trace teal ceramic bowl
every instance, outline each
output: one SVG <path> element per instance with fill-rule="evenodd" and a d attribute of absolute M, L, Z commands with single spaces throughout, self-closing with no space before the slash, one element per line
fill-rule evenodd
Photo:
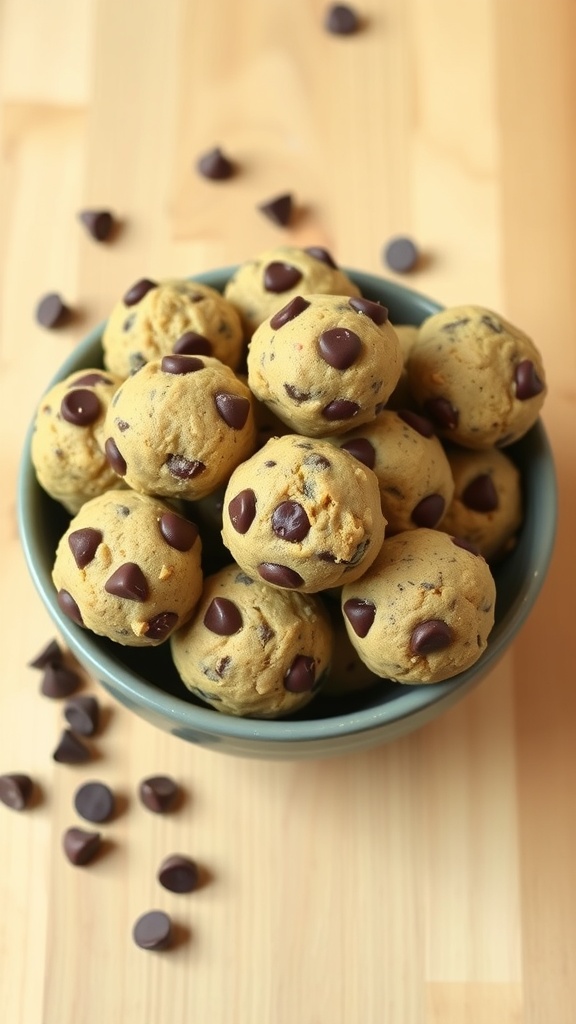
<path fill-rule="evenodd" d="M 522 471 L 526 517 L 516 547 L 495 570 L 497 589 L 496 620 L 487 648 L 476 665 L 447 682 L 433 685 L 409 686 L 380 681 L 370 689 L 340 699 L 318 695 L 312 703 L 292 718 L 274 721 L 234 718 L 202 705 L 184 688 L 173 666 L 167 644 L 151 649 L 126 648 L 81 629 L 59 610 L 51 577 L 55 549 L 70 517 L 38 485 L 30 458 L 31 427 L 22 454 L 17 501 L 20 536 L 28 568 L 40 597 L 59 632 L 75 656 L 114 699 L 150 723 L 189 742 L 229 754 L 255 758 L 310 759 L 366 749 L 394 740 L 434 719 L 463 696 L 489 673 L 523 626 L 540 592 L 551 559 L 557 518 L 557 495 L 553 460 L 542 422 L 538 422 L 523 439 L 506 450 Z M 378 300 L 388 307 L 392 323 L 419 323 L 440 308 L 435 302 L 399 285 L 368 274 L 348 271 L 366 297 Z M 58 371 L 51 385 L 77 370 L 102 365 L 101 325 L 79 344 Z M 222 290 L 234 267 L 196 276 L 198 280 Z"/>

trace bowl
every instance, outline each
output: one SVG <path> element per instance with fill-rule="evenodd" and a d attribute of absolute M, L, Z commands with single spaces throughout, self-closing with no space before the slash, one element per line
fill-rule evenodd
<path fill-rule="evenodd" d="M 515 548 L 494 570 L 497 588 L 495 624 L 484 653 L 473 667 L 444 683 L 409 686 L 379 680 L 375 687 L 339 698 L 318 695 L 307 707 L 288 719 L 264 720 L 230 717 L 203 705 L 185 689 L 174 668 L 167 643 L 155 648 L 126 648 L 82 629 L 60 611 L 51 578 L 55 549 L 70 520 L 63 508 L 49 497 L 38 484 L 31 460 L 31 425 L 23 449 L 18 484 L 17 507 L 19 530 L 27 566 L 39 595 L 63 639 L 80 662 L 114 699 L 153 725 L 191 743 L 229 754 L 258 758 L 296 759 L 332 756 L 370 748 L 398 738 L 434 719 L 466 694 L 492 670 L 524 624 L 540 592 L 552 554 L 557 518 L 557 494 L 553 457 L 541 420 L 518 442 L 506 449 L 521 470 L 526 515 Z M 346 270 L 364 295 L 388 306 L 391 322 L 418 324 L 441 308 L 437 303 L 405 287 L 370 274 Z M 50 385 L 81 369 L 102 365 L 101 324 L 76 347 L 60 368 Z M 196 279 L 221 291 L 235 268 L 229 267 L 198 275 Z"/>

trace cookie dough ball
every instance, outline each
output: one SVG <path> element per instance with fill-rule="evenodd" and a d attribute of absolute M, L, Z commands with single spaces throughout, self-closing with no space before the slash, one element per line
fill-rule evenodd
<path fill-rule="evenodd" d="M 122 381 L 118 376 L 100 369 L 86 369 L 77 371 L 49 389 L 40 402 L 35 419 L 31 447 L 31 457 L 39 483 L 50 496 L 63 505 L 70 514 L 74 515 L 86 501 L 110 489 L 125 486 L 109 466 L 104 450 L 104 422 L 109 403 Z"/>
<path fill-rule="evenodd" d="M 249 338 L 257 327 L 277 310 L 296 296 L 309 293 L 360 296 L 360 291 L 344 272 L 339 269 L 331 256 L 324 248 L 312 247 L 304 249 L 293 246 L 280 246 L 269 250 L 240 266 L 226 285 L 223 295 L 240 311 Z"/>
<path fill-rule="evenodd" d="M 294 712 L 308 703 L 318 690 L 331 658 L 332 648 L 331 626 L 319 600 L 312 596 L 272 588 L 259 579 L 247 575 L 235 564 L 206 579 L 202 599 L 192 620 L 171 637 L 171 651 L 176 668 L 187 688 L 219 711 L 233 715 L 263 718 L 275 718 Z"/>
<path fill-rule="evenodd" d="M 127 485 L 143 493 L 193 500 L 205 497 L 226 481 L 235 467 L 252 453 L 257 440 L 250 391 L 227 366 L 212 358 L 178 354 L 149 362 L 120 386 L 107 414 L 105 447 L 111 466 Z"/>
<path fill-rule="evenodd" d="M 454 484 L 449 462 L 443 447 L 428 419 L 410 410 L 399 411 L 384 410 L 373 421 L 362 428 L 337 439 L 336 443 L 355 457 L 374 472 L 378 480 L 383 513 L 387 521 L 387 535 L 419 527 L 435 528 L 440 524 L 454 493 Z"/>
<path fill-rule="evenodd" d="M 404 683 L 434 683 L 448 679 L 471 667 L 484 651 L 494 622 L 495 584 L 486 561 L 443 532 L 421 528 L 386 539 L 374 564 L 358 582 L 344 587 L 342 593 L 342 608 L 349 638 L 362 660 L 377 675 Z"/>
<path fill-rule="evenodd" d="M 311 438 L 344 433 L 354 425 L 371 421 L 384 405 L 397 383 L 402 367 L 401 350 L 395 333 L 388 321 L 386 307 L 367 299 L 342 296 L 298 295 L 257 329 L 250 342 L 248 356 L 248 377 L 250 388 L 259 400 L 265 402 L 282 421 L 295 431 Z"/>
<path fill-rule="evenodd" d="M 442 434 L 458 444 L 475 449 L 507 445 L 522 437 L 536 421 L 546 395 L 545 377 L 540 353 L 527 335 L 495 313 L 481 306 L 459 306 L 447 309 L 425 320 L 411 348 L 407 366 L 410 388 L 416 400 L 433 420 Z"/>
<path fill-rule="evenodd" d="M 113 309 L 105 328 L 102 341 L 106 368 L 125 378 L 148 362 L 173 352 L 211 356 L 234 368 L 238 366 L 244 351 L 244 336 L 240 317 L 236 309 L 216 290 L 204 284 L 186 279 L 167 280 L 159 283 L 143 279 L 134 284 Z"/>
<path fill-rule="evenodd" d="M 201 543 L 195 524 L 181 517 L 167 503 L 127 490 L 120 492 L 109 492 L 85 503 L 58 544 L 52 576 L 61 610 L 78 624 L 125 646 L 157 646 L 190 617 L 202 592 Z"/>
<path fill-rule="evenodd" d="M 382 543 L 386 522 L 381 510 L 377 479 L 373 473 L 348 454 L 323 441 L 314 441 L 298 435 L 287 435 L 269 441 L 263 448 L 236 469 L 229 480 L 224 497 L 222 538 L 234 559 L 249 576 L 262 579 L 273 586 L 311 593 L 337 586 L 358 578 L 374 560 Z"/>
<path fill-rule="evenodd" d="M 473 544 L 488 561 L 495 561 L 511 550 L 515 543 L 516 534 L 522 523 L 523 509 L 520 473 L 508 455 L 494 448 L 483 451 L 473 451 L 450 446 L 447 451 L 455 485 L 454 497 L 439 528 Z"/>
<path fill-rule="evenodd" d="M 418 327 L 414 325 L 403 324 L 399 325 L 393 324 L 399 342 L 402 356 L 402 369 L 397 385 L 387 401 L 387 408 L 396 409 L 413 408 L 415 404 L 409 386 L 407 368 L 407 362 L 412 345 L 418 334 Z"/>

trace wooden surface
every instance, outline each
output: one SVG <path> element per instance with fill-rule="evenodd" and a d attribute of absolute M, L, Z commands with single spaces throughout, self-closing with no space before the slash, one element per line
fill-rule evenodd
<path fill-rule="evenodd" d="M 571 1024 L 576 1014 L 576 672 L 574 668 L 575 473 L 576 89 L 576 5 L 562 0 L 363 0 L 364 31 L 339 39 L 322 31 L 324 4 L 315 0 L 217 0 L 204 4 L 175 0 L 0 0 L 0 343 L 1 599 L 0 771 L 27 771 L 41 784 L 42 800 L 21 815 L 0 806 L 0 1004 L 6 1024 L 169 1024 Z M 382 244 L 395 232 L 411 232 L 428 256 L 425 267 L 408 283 L 445 303 L 480 302 L 501 310 L 536 339 L 546 362 L 551 392 L 544 414 L 558 464 L 561 516 L 555 559 L 540 600 L 512 651 L 476 692 L 434 724 L 396 744 L 363 755 L 315 763 L 258 763 L 196 749 L 154 730 L 104 698 L 109 715 L 95 764 L 74 769 L 51 762 L 63 709 L 38 695 L 38 677 L 26 662 L 54 632 L 27 575 L 16 532 L 14 494 L 21 441 L 43 387 L 71 348 L 136 277 L 192 273 L 244 259 L 282 240 L 327 245 L 343 264 L 379 272 Z M 107 779 L 123 797 L 123 811 L 107 829 L 109 848 L 91 868 L 75 869 L 62 857 L 61 833 L 76 822 L 70 799 L 80 779 Z M 178 947 L 163 956 L 140 951 L 130 940 L 134 918 L 153 905 L 166 908 L 180 926 Z M 171 896 L 154 881 L 160 857 L 176 850 L 192 854 L 209 872 L 208 884 L 190 896 Z M 189 796 L 179 813 L 161 820 L 144 811 L 135 797 L 138 779 L 156 771 L 178 777 Z M 93 243 L 76 223 L 77 210 L 91 204 L 112 207 L 125 221 L 119 237 L 106 247 Z M 48 333 L 34 323 L 37 297 L 54 288 L 82 313 L 69 329 Z M 196 156 L 219 142 L 242 168 L 235 180 L 217 185 L 200 180 L 193 169 Z M 267 221 L 254 205 L 287 188 L 295 191 L 302 212 L 287 234 Z"/>

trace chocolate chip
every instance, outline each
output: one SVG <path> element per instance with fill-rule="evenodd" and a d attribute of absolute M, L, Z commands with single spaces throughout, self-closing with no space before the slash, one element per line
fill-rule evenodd
<path fill-rule="evenodd" d="M 287 691 L 297 693 L 307 692 L 311 691 L 314 687 L 316 668 L 315 661 L 313 657 L 298 655 L 294 659 L 284 677 L 284 687 Z"/>
<path fill-rule="evenodd" d="M 86 527 L 72 532 L 68 537 L 68 542 L 78 569 L 84 569 L 94 558 L 98 547 L 102 541 L 103 535 L 101 531 L 93 528 Z"/>
<path fill-rule="evenodd" d="M 544 384 L 538 375 L 533 362 L 527 359 L 522 361 L 515 367 L 514 378 L 516 389 L 516 398 L 520 401 L 524 401 L 536 396 L 544 390 Z"/>
<path fill-rule="evenodd" d="M 275 535 L 286 541 L 293 542 L 300 542 L 306 537 L 310 529 L 310 522 L 304 508 L 298 502 L 291 500 L 286 500 L 276 507 L 272 515 L 272 528 Z"/>
<path fill-rule="evenodd" d="M 398 411 L 397 415 L 409 426 L 423 436 L 427 438 L 434 436 L 434 429 L 432 424 L 429 419 L 411 410 L 403 409 Z"/>
<path fill-rule="evenodd" d="M 98 851 L 101 845 L 101 836 L 99 832 L 89 831 L 77 828 L 68 828 L 63 835 L 63 847 L 65 854 L 70 862 L 76 866 L 84 866 L 92 860 Z"/>
<path fill-rule="evenodd" d="M 240 534 L 245 534 L 251 525 L 256 515 L 256 496 L 253 490 L 249 489 L 245 489 L 237 494 L 228 504 L 228 512 L 233 528 Z"/>
<path fill-rule="evenodd" d="M 399 273 L 405 273 L 413 270 L 417 263 L 419 258 L 419 252 L 414 242 L 409 237 L 398 237 L 389 241 L 386 246 L 384 252 L 384 258 L 389 267 L 393 270 Z"/>
<path fill-rule="evenodd" d="M 160 531 L 164 539 L 170 547 L 183 552 L 189 551 L 193 546 L 197 539 L 198 535 L 198 527 L 193 523 L 172 512 L 166 512 L 161 517 L 159 521 Z"/>
<path fill-rule="evenodd" d="M 79 219 L 93 239 L 97 241 L 104 241 L 109 237 L 114 226 L 114 219 L 111 213 L 106 210 L 83 210 L 78 215 Z"/>
<path fill-rule="evenodd" d="M 344 370 L 350 367 L 357 359 L 362 349 L 362 341 L 356 333 L 346 328 L 335 327 L 324 331 L 318 336 L 318 345 L 320 353 L 326 363 L 339 370 Z"/>
<path fill-rule="evenodd" d="M 75 378 L 68 386 L 71 388 L 82 386 L 95 386 L 99 384 L 104 384 L 109 385 L 113 383 L 110 377 L 98 372 L 89 372 L 87 373 Z"/>
<path fill-rule="evenodd" d="M 278 196 L 263 203 L 258 206 L 259 210 L 272 221 L 279 226 L 287 226 L 291 220 L 293 209 L 293 197 L 289 192 Z"/>
<path fill-rule="evenodd" d="M 0 801 L 6 806 L 13 810 L 21 811 L 26 807 L 33 791 L 33 784 L 32 780 L 28 775 L 19 773 L 7 773 L 0 776 Z"/>
<path fill-rule="evenodd" d="M 52 756 L 55 761 L 59 763 L 70 764 L 78 764 L 87 762 L 91 756 L 90 751 L 78 737 L 69 729 L 64 729 L 62 733 L 58 744 Z"/>
<path fill-rule="evenodd" d="M 257 566 L 259 574 L 265 581 L 282 588 L 294 589 L 301 586 L 304 582 L 303 578 L 294 570 L 284 565 L 275 563 L 263 562 Z"/>
<path fill-rule="evenodd" d="M 441 519 L 445 509 L 445 499 L 439 494 L 433 494 L 425 497 L 416 505 L 412 511 L 411 516 L 412 521 L 419 527 L 434 528 Z"/>
<path fill-rule="evenodd" d="M 166 611 L 158 614 L 148 621 L 145 635 L 145 639 L 149 640 L 162 641 L 173 631 L 178 621 L 178 614 L 174 612 Z"/>
<path fill-rule="evenodd" d="M 134 283 L 126 292 L 123 297 L 123 301 L 126 306 L 131 306 L 140 302 L 148 292 L 159 286 L 157 283 L 149 279 L 143 278 Z"/>
<path fill-rule="evenodd" d="M 172 927 L 170 917 L 164 911 L 152 910 L 140 916 L 133 927 L 133 938 L 136 945 L 143 949 L 153 951 L 161 951 L 169 947 L 171 941 Z"/>
<path fill-rule="evenodd" d="M 424 406 L 425 410 L 434 422 L 440 427 L 444 429 L 454 429 L 458 426 L 459 420 L 459 413 L 450 402 L 449 400 L 443 397 L 438 397 L 426 400 Z"/>
<path fill-rule="evenodd" d="M 57 602 L 60 608 L 65 614 L 79 625 L 83 626 L 84 624 L 80 610 L 76 602 L 70 593 L 64 589 L 60 589 L 57 593 Z"/>
<path fill-rule="evenodd" d="M 374 301 L 363 298 L 356 298 L 354 297 L 349 299 L 349 305 L 356 311 L 367 316 L 379 327 L 388 321 L 388 309 L 379 303 Z"/>
<path fill-rule="evenodd" d="M 101 404 L 97 395 L 92 391 L 82 388 L 76 388 L 67 393 L 62 400 L 60 408 L 61 415 L 66 421 L 78 426 L 86 426 L 96 421 L 101 411 Z"/>
<path fill-rule="evenodd" d="M 487 474 L 480 474 L 471 481 L 462 492 L 461 499 L 464 505 L 469 509 L 480 512 L 490 512 L 495 510 L 498 506 L 499 502 L 497 492 L 491 476 Z"/>
<path fill-rule="evenodd" d="M 54 329 L 63 326 L 70 318 L 71 312 L 70 308 L 66 306 L 59 294 L 55 293 L 49 293 L 40 300 L 36 308 L 36 318 L 39 324 L 49 329 Z"/>
<path fill-rule="evenodd" d="M 264 287 L 268 292 L 277 293 L 281 293 L 287 291 L 296 286 L 302 277 L 302 272 L 297 268 L 285 262 L 273 261 L 266 266 L 264 270 Z"/>
<path fill-rule="evenodd" d="M 468 551 L 474 555 L 478 556 L 480 553 L 479 549 L 472 542 L 465 538 L 461 537 L 451 537 L 452 542 L 457 546 L 463 549 Z"/>
<path fill-rule="evenodd" d="M 170 454 L 166 459 L 165 464 L 170 474 L 180 479 L 192 479 L 201 474 L 206 469 L 205 464 L 198 460 L 191 460 L 179 454 Z"/>
<path fill-rule="evenodd" d="M 164 356 L 161 361 L 161 370 L 166 373 L 178 375 L 191 373 L 203 369 L 205 365 L 203 361 L 192 355 L 179 353 Z"/>
<path fill-rule="evenodd" d="M 203 622 L 207 629 L 216 634 L 222 636 L 229 636 L 233 635 L 241 630 L 243 625 L 242 615 L 237 605 L 229 599 L 221 597 L 215 597 L 211 602 L 207 609 L 203 619 Z"/>
<path fill-rule="evenodd" d="M 121 454 L 114 439 L 110 437 L 105 442 L 104 449 L 107 460 L 113 471 L 120 476 L 125 476 L 127 469 L 127 465 L 125 460 Z"/>
<path fill-rule="evenodd" d="M 234 174 L 236 169 L 234 164 L 222 151 L 219 147 L 215 147 L 201 156 L 198 160 L 196 166 L 199 173 L 204 177 L 211 180 L 225 180 L 230 178 Z"/>
<path fill-rule="evenodd" d="M 413 655 L 426 655 L 444 649 L 452 644 L 454 637 L 453 629 L 445 622 L 439 619 L 430 619 L 417 624 L 412 631 L 410 639 L 410 650 Z"/>
<path fill-rule="evenodd" d="M 341 445 L 342 450 L 346 451 L 367 467 L 373 470 L 376 460 L 376 452 L 374 447 L 368 439 L 364 438 L 355 438 Z"/>
<path fill-rule="evenodd" d="M 325 16 L 324 25 L 325 29 L 332 34 L 343 35 L 349 35 L 357 32 L 360 26 L 360 22 L 357 13 L 352 7 L 342 4 L 333 4 L 327 11 Z"/>
<path fill-rule="evenodd" d="M 251 408 L 250 399 L 224 392 L 219 392 L 215 394 L 214 399 L 219 416 L 227 425 L 236 430 L 240 430 L 245 426 Z"/>
<path fill-rule="evenodd" d="M 206 355 L 210 356 L 212 352 L 212 344 L 209 339 L 194 331 L 187 331 L 177 340 L 173 347 L 173 352 L 178 354 L 189 355 Z"/>
<path fill-rule="evenodd" d="M 166 813 L 172 808 L 180 794 L 180 789 L 178 785 L 171 777 L 160 775 L 146 778 L 141 781 L 138 792 L 141 801 L 148 810 L 160 814 Z"/>
<path fill-rule="evenodd" d="M 148 583 L 142 570 L 135 562 L 127 562 L 122 565 L 109 577 L 104 586 L 106 592 L 123 599 L 141 602 L 147 601 L 149 593 Z"/>
<path fill-rule="evenodd" d="M 50 664 L 58 664 L 62 661 L 63 653 L 57 641 L 53 639 L 28 663 L 31 668 L 41 669 Z"/>
<path fill-rule="evenodd" d="M 94 735 L 98 728 L 99 720 L 99 704 L 95 696 L 89 695 L 78 695 L 70 699 L 67 703 L 64 709 L 64 716 L 73 732 L 85 736 L 90 736 Z"/>
<path fill-rule="evenodd" d="M 174 854 L 163 859 L 158 872 L 158 880 L 163 887 L 174 893 L 188 893 L 197 888 L 199 881 L 199 872 L 197 864 L 190 858 L 179 854 Z"/>
<path fill-rule="evenodd" d="M 324 263 L 333 269 L 338 269 L 337 265 L 330 253 L 323 247 L 312 246 L 306 248 L 305 251 L 314 258 Z"/>
<path fill-rule="evenodd" d="M 301 314 L 305 309 L 309 307 L 310 303 L 301 296 L 295 296 L 291 301 L 275 313 L 270 320 L 270 325 L 275 331 Z"/>
<path fill-rule="evenodd" d="M 335 399 L 322 409 L 322 416 L 329 421 L 345 420 L 350 419 L 356 416 L 360 410 L 360 406 L 356 403 L 352 401 L 343 399 Z"/>
<path fill-rule="evenodd" d="M 50 663 L 45 666 L 41 687 L 41 693 L 45 696 L 52 699 L 61 699 L 69 696 L 77 690 L 81 681 L 79 674 L 68 668 L 61 663 Z"/>
<path fill-rule="evenodd" d="M 297 404 L 307 401 L 311 398 L 311 393 L 300 390 L 293 385 L 292 384 L 284 383 L 283 387 L 288 396 Z"/>
<path fill-rule="evenodd" d="M 78 788 L 74 796 L 74 807 L 79 816 L 93 823 L 102 823 L 110 820 L 114 813 L 115 807 L 115 801 L 113 793 L 105 783 L 95 781 L 85 783 Z"/>
<path fill-rule="evenodd" d="M 358 598 L 350 598 L 343 604 L 343 611 L 357 636 L 364 638 L 368 633 L 373 624 L 376 612 L 376 607 L 372 602 Z"/>
<path fill-rule="evenodd" d="M 315 470 L 323 470 L 331 468 L 331 462 L 323 455 L 322 455 L 315 452 L 305 457 L 301 465 L 309 467 Z M 296 447 L 306 447 L 303 445 L 296 445 Z"/>

